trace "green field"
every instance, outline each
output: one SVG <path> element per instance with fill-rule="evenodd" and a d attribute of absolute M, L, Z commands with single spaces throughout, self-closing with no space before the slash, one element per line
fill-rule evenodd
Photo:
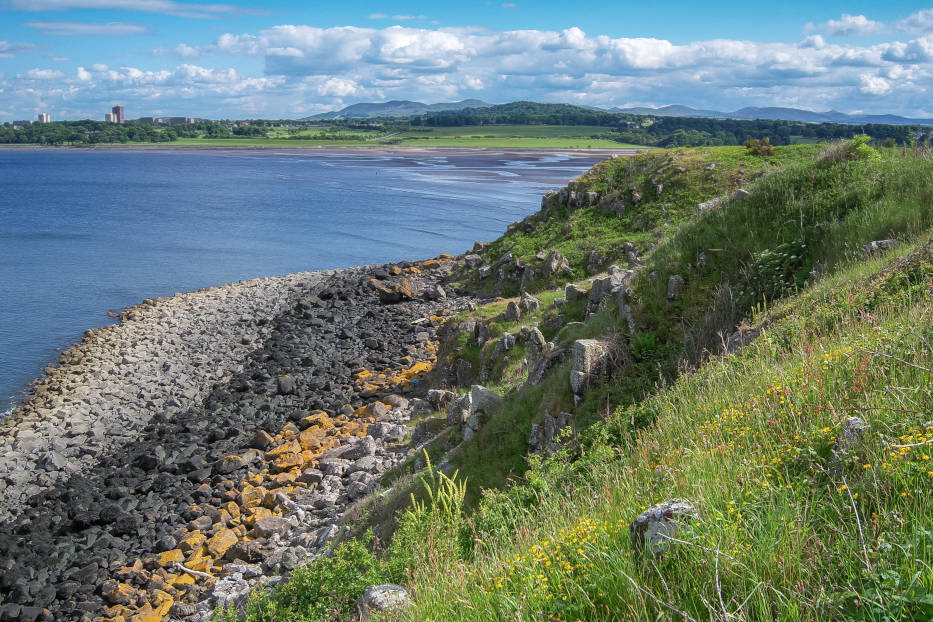
<path fill-rule="evenodd" d="M 373 131 L 328 127 L 294 128 L 277 128 L 270 131 L 268 137 L 250 138 L 181 138 L 171 144 L 186 146 L 223 147 L 312 147 L 372 146 L 465 147 L 563 149 L 613 149 L 637 147 L 603 138 L 593 138 L 594 135 L 608 136 L 613 128 L 594 126 L 499 125 L 489 126 L 414 128 L 403 131 Z"/>

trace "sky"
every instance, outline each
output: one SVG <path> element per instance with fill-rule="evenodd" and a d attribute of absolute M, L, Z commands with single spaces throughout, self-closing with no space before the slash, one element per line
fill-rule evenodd
<path fill-rule="evenodd" d="M 55 119 L 101 118 L 114 105 L 124 105 L 127 119 L 145 116 L 189 116 L 209 118 L 297 118 L 359 102 L 407 99 L 431 103 L 476 98 L 492 103 L 527 100 L 608 107 L 683 105 L 729 112 L 747 106 L 785 106 L 812 110 L 933 117 L 933 4 L 897 1 L 680 2 L 666 1 L 514 0 L 340 2 L 255 0 L 206 3 L 177 0 L 0 0 L 0 120 L 30 119 L 45 111 Z"/>

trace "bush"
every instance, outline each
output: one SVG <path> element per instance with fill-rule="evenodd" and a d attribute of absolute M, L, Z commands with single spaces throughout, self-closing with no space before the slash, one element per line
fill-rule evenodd
<path fill-rule="evenodd" d="M 871 140 L 870 136 L 863 134 L 854 136 L 851 140 L 841 141 L 831 143 L 821 150 L 819 157 L 819 161 L 824 164 L 828 164 L 859 160 L 876 160 L 880 159 L 880 154 L 868 144 Z"/>
<path fill-rule="evenodd" d="M 765 137 L 759 140 L 749 139 L 744 144 L 749 154 L 759 156 L 769 156 L 774 154 L 774 147 L 771 145 L 769 137 Z"/>
<path fill-rule="evenodd" d="M 421 479 L 427 500 L 418 500 L 412 493 L 410 506 L 401 516 L 397 530 L 388 549 L 385 563 L 390 580 L 401 583 L 408 581 L 412 570 L 437 568 L 461 558 L 469 543 L 469 533 L 463 519 L 463 510 L 466 487 L 465 480 L 457 481 L 458 476 L 456 472 L 451 476 L 435 470 L 426 451 L 424 453 L 426 465 Z"/>
<path fill-rule="evenodd" d="M 331 557 L 323 557 L 296 570 L 288 581 L 272 591 L 260 591 L 253 594 L 247 606 L 245 619 L 250 621 L 275 622 L 317 622 L 351 619 L 354 604 L 367 586 L 386 582 L 384 572 L 378 560 L 367 548 L 363 540 L 351 540 L 336 549 Z M 239 619 L 236 611 L 230 608 L 216 613 L 214 618 L 223 622 L 232 622 Z"/>

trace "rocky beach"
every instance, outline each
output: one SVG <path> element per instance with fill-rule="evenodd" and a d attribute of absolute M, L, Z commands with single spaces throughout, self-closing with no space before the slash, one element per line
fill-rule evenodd
<path fill-rule="evenodd" d="M 244 596 L 252 587 L 274 583 L 299 565 L 317 557 L 349 530 L 341 519 L 350 504 L 376 490 L 379 475 L 408 458 L 425 432 L 407 424 L 420 414 L 436 410 L 418 383 L 431 369 L 436 357 L 436 333 L 446 319 L 471 303 L 467 298 L 448 296 L 443 284 L 455 265 L 454 257 L 445 254 L 435 259 L 251 280 L 143 302 L 120 313 L 120 323 L 89 331 L 32 385 L 28 397 L 0 426 L 0 620 L 205 620 L 216 607 Z"/>

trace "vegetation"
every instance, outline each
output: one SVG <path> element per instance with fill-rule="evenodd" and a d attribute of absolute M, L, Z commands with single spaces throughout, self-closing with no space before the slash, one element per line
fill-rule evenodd
<path fill-rule="evenodd" d="M 207 146 L 359 146 L 402 145 L 413 146 L 574 149 L 640 146 L 668 148 L 699 146 L 736 146 L 757 141 L 775 146 L 851 138 L 855 134 L 866 134 L 874 144 L 909 146 L 930 140 L 929 127 L 879 124 L 858 125 L 770 120 L 745 120 L 690 117 L 667 117 L 611 112 L 566 104 L 544 104 L 532 102 L 514 102 L 508 104 L 429 113 L 407 117 L 370 118 L 366 119 L 203 121 L 182 125 L 155 125 L 132 122 L 113 124 L 94 121 L 61 122 L 26 125 L 18 130 L 8 123 L 0 127 L 0 144 L 76 145 L 166 143 Z"/>
<path fill-rule="evenodd" d="M 921 151 L 877 150 L 861 137 L 838 144 L 774 148 L 774 153 L 757 155 L 742 147 L 653 152 L 602 163 L 572 185 L 577 191 L 599 192 L 598 204 L 573 208 L 552 199 L 539 214 L 488 247 L 483 258 L 492 262 L 509 250 L 533 263 L 535 251 L 558 247 L 571 259 L 569 272 L 525 285 L 543 304 L 520 322 L 504 321 L 502 300 L 457 318 L 486 324 L 491 339 L 482 347 L 455 330 L 438 355 L 443 363 L 459 357 L 487 367 L 490 386 L 506 395 L 505 406 L 478 434 L 447 457 L 465 478 L 438 479 L 426 468 L 427 494 L 401 513 L 395 537 L 387 548 L 372 547 L 365 569 L 408 586 L 415 604 L 396 618 L 418 620 L 929 620 L 933 615 L 933 533 L 930 529 L 933 440 L 933 161 Z M 537 322 L 559 348 L 583 337 L 611 338 L 619 348 L 615 370 L 575 405 L 567 384 L 569 362 L 557 367 L 537 386 L 524 388 L 520 345 L 504 356 L 491 345 L 499 336 Z M 554 307 L 563 281 L 582 281 L 589 242 L 553 233 L 584 226 L 599 222 L 584 238 L 611 237 L 613 247 L 630 240 L 644 251 L 631 305 L 637 328 L 632 334 L 615 299 L 588 316 L 583 302 Z M 680 524 L 675 540 L 656 558 L 633 545 L 627 527 L 638 514 L 656 502 L 685 498 L 700 508 L 698 518 Z M 550 455 L 525 456 L 530 427 L 543 413 L 574 412 L 573 423 L 561 436 L 561 449 Z M 294 588 L 254 598 L 247 620 L 334 619 L 352 615 L 346 607 L 300 619 L 257 607 Z M 759 336 L 738 353 L 721 356 L 722 344 L 737 327 Z M 868 425 L 846 451 L 833 451 L 850 416 Z M 738 188 L 749 194 L 701 211 L 695 205 Z M 897 239 L 894 249 L 874 253 L 865 244 L 878 239 Z M 683 292 L 669 299 L 666 284 L 673 274 L 684 278 Z M 558 311 L 577 325 L 546 328 Z M 335 560 L 360 549 L 358 542 L 337 550 Z M 317 595 L 326 578 L 297 590 Z M 634 190 L 644 199 L 617 207 Z"/>

